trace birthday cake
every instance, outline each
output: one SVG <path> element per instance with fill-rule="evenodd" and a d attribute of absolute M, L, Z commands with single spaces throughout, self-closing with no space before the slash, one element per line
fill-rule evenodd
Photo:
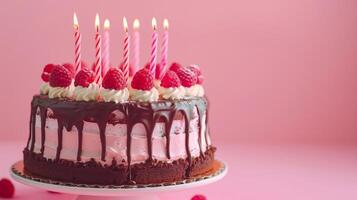
<path fill-rule="evenodd" d="M 31 103 L 29 137 L 24 152 L 24 170 L 31 175 L 58 181 L 82 184 L 114 185 L 135 184 L 148 184 L 178 181 L 204 173 L 212 169 L 213 165 L 215 149 L 212 145 L 207 125 L 208 108 L 202 85 L 203 80 L 200 68 L 196 65 L 182 67 L 179 63 L 174 63 L 161 73 L 163 77 L 157 76 L 157 70 L 163 68 L 156 65 L 154 70 L 150 64 L 132 73 L 131 77 L 124 76 L 128 70 L 123 67 L 111 67 L 101 76 L 101 70 L 91 69 L 81 62 L 78 66 L 67 64 L 60 65 L 50 64 L 46 65 L 41 76 L 44 82 L 40 89 L 40 94 L 34 96 Z"/>

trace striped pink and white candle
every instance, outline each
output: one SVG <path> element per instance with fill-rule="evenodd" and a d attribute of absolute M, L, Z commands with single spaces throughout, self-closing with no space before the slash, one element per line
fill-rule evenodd
<path fill-rule="evenodd" d="M 101 68 L 102 64 L 101 49 L 101 36 L 99 33 L 99 28 L 100 24 L 99 20 L 99 16 L 100 15 L 96 14 L 95 23 L 96 34 L 95 35 L 95 45 L 96 49 L 95 58 L 95 69 L 94 67 L 95 80 L 94 78 L 95 83 L 96 83 L 100 84 L 101 80 Z"/>
<path fill-rule="evenodd" d="M 150 71 L 153 76 L 154 78 L 155 76 L 156 71 L 157 55 L 158 37 L 157 28 L 157 23 L 156 18 L 153 18 L 152 21 L 153 32 L 152 37 L 151 49 L 150 60 Z"/>
<path fill-rule="evenodd" d="M 109 37 L 110 22 L 107 18 L 104 22 L 104 33 L 103 33 L 102 54 L 103 61 L 102 66 L 102 76 L 103 78 L 108 69 L 110 64 L 110 35 Z"/>
<path fill-rule="evenodd" d="M 73 18 L 73 25 L 75 32 L 74 36 L 75 38 L 75 73 L 78 73 L 81 69 L 81 33 L 79 31 L 79 25 L 76 13 L 74 13 Z"/>
<path fill-rule="evenodd" d="M 132 59 L 131 69 L 130 72 L 132 76 L 135 74 L 139 67 L 140 63 L 140 35 L 139 31 L 140 23 L 138 19 L 135 19 L 133 23 L 133 31 L 134 29 L 133 35 L 132 42 L 133 40 L 133 45 L 131 57 Z"/>
<path fill-rule="evenodd" d="M 162 79 L 167 70 L 168 51 L 168 38 L 169 40 L 168 30 L 169 24 L 167 19 L 164 19 L 163 24 L 164 29 L 163 38 L 161 49 L 161 61 L 160 65 L 159 74 L 158 76 L 160 80 Z"/>
<path fill-rule="evenodd" d="M 125 33 L 124 43 L 123 56 L 123 60 L 122 71 L 125 79 L 128 83 L 129 77 L 129 57 L 130 41 L 130 37 L 128 31 L 128 24 L 126 19 L 124 16 L 123 21 L 123 25 Z"/>

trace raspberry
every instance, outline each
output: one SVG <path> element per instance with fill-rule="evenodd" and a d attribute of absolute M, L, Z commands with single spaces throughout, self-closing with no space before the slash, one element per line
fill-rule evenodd
<path fill-rule="evenodd" d="M 201 84 L 203 83 L 203 79 L 204 79 L 202 75 L 201 71 L 198 65 L 190 65 L 188 68 L 196 74 L 197 78 L 197 84 Z"/>
<path fill-rule="evenodd" d="M 176 62 L 175 62 L 173 63 L 172 63 L 169 69 L 170 70 L 176 72 L 177 72 L 178 69 L 183 67 L 182 66 L 182 65 Z"/>
<path fill-rule="evenodd" d="M 192 71 L 198 76 L 201 75 L 201 71 L 199 67 L 200 66 L 194 65 L 190 65 L 188 68 Z"/>
<path fill-rule="evenodd" d="M 56 65 L 53 64 L 49 64 L 45 65 L 45 66 L 41 75 L 41 77 L 44 82 L 48 82 L 50 78 L 50 76 L 54 66 Z"/>
<path fill-rule="evenodd" d="M 196 84 L 197 82 L 197 77 L 195 73 L 193 72 L 188 68 L 185 68 L 184 67 L 177 69 L 176 73 L 180 79 L 183 86 L 188 87 L 190 87 Z"/>
<path fill-rule="evenodd" d="M 207 198 L 203 195 L 202 195 L 199 194 L 194 196 L 190 199 L 193 200 L 206 200 Z"/>
<path fill-rule="evenodd" d="M 88 87 L 90 83 L 92 83 L 94 80 L 94 75 L 92 71 L 91 71 L 87 68 L 82 68 L 77 74 L 75 77 L 75 80 L 74 85 L 77 86 Z"/>
<path fill-rule="evenodd" d="M 168 71 L 164 76 L 161 81 L 161 86 L 165 88 L 176 87 L 177 87 L 181 86 L 181 82 L 179 78 L 176 73 L 172 71 Z"/>
<path fill-rule="evenodd" d="M 71 74 L 64 66 L 60 65 L 57 65 L 53 68 L 49 81 L 51 87 L 68 87 L 71 83 L 72 79 Z"/>
<path fill-rule="evenodd" d="M 12 198 L 14 195 L 15 189 L 13 183 L 8 179 L 4 178 L 0 180 L 0 197 L 3 198 Z"/>
<path fill-rule="evenodd" d="M 116 68 L 110 68 L 106 74 L 103 79 L 102 86 L 106 89 L 122 90 L 123 89 L 126 87 L 126 82 L 124 77 L 122 71 Z"/>
<path fill-rule="evenodd" d="M 135 74 L 131 83 L 132 88 L 142 90 L 150 90 L 153 88 L 154 84 L 154 79 L 150 72 L 147 68 L 144 68 L 140 70 Z"/>
<path fill-rule="evenodd" d="M 70 72 L 72 79 L 75 75 L 75 73 L 74 66 L 70 63 L 64 63 L 63 66 Z"/>
<path fill-rule="evenodd" d="M 95 66 L 96 67 L 95 63 L 93 63 L 91 69 L 94 73 L 95 70 Z"/>

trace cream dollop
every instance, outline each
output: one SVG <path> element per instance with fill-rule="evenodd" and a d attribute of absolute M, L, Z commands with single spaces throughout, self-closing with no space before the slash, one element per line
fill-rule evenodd
<path fill-rule="evenodd" d="M 190 87 L 186 88 L 188 87 L 185 88 L 186 92 L 186 96 L 191 97 L 203 97 L 204 95 L 204 89 L 202 85 L 198 84 L 194 85 Z"/>
<path fill-rule="evenodd" d="M 102 99 L 106 102 L 111 102 L 120 103 L 128 100 L 129 98 L 129 90 L 126 88 L 125 88 L 121 90 L 107 89 L 103 88 L 101 89 L 101 93 Z"/>
<path fill-rule="evenodd" d="M 186 93 L 185 89 L 181 86 L 179 87 L 175 87 L 165 88 L 160 86 L 158 89 L 159 92 L 161 97 L 164 99 L 172 99 L 170 100 L 180 99 L 184 98 Z"/>
<path fill-rule="evenodd" d="M 48 94 L 49 98 L 66 98 L 66 97 L 70 98 L 72 96 L 73 92 L 73 86 L 71 85 L 67 87 L 55 87 L 49 86 L 49 90 Z"/>
<path fill-rule="evenodd" d="M 49 83 L 45 83 L 47 82 L 43 83 L 42 83 L 40 87 L 40 94 L 45 95 L 47 95 L 49 92 L 49 86 L 50 88 Z"/>
<path fill-rule="evenodd" d="M 97 99 L 99 96 L 99 85 L 98 85 L 95 83 L 91 83 L 88 87 L 76 86 L 73 92 L 73 98 L 77 101 L 92 101 L 97 100 Z"/>
<path fill-rule="evenodd" d="M 142 102 L 148 102 L 157 101 L 159 98 L 159 94 L 158 90 L 154 87 L 150 90 L 140 90 L 132 88 L 131 88 L 130 92 L 130 96 L 131 100 Z"/>

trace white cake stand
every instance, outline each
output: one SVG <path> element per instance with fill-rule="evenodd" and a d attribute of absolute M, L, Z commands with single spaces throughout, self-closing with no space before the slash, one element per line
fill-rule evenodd
<path fill-rule="evenodd" d="M 157 193 L 162 192 L 182 190 L 205 185 L 215 182 L 223 178 L 227 174 L 228 168 L 226 164 L 220 161 L 215 160 L 213 170 L 199 176 L 181 181 L 168 183 L 159 184 L 137 185 L 111 186 L 91 185 L 67 183 L 40 178 L 29 175 L 24 172 L 23 161 L 19 161 L 12 165 L 10 172 L 13 179 L 23 184 L 33 187 L 55 192 L 79 195 L 76 200 L 145 200 L 159 200 Z"/>

